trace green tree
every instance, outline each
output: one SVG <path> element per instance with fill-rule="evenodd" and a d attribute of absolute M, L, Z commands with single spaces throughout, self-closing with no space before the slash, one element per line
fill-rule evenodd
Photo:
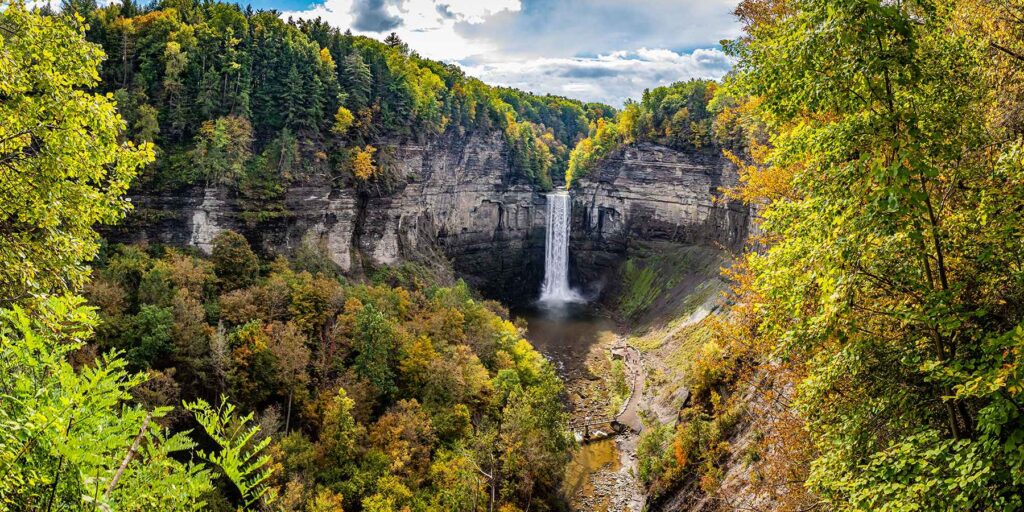
<path fill-rule="evenodd" d="M 75 291 L 83 284 L 90 270 L 82 263 L 97 255 L 98 237 L 93 228 L 96 223 L 110 224 L 122 218 L 131 205 L 122 197 L 138 168 L 154 159 L 150 144 L 136 146 L 120 137 L 124 125 L 110 97 L 88 92 L 99 83 L 97 71 L 104 54 L 98 45 L 85 41 L 81 19 L 49 17 L 29 12 L 21 2 L 14 2 L 0 13 L 0 109 L 0 307 L 39 294 Z"/>
<path fill-rule="evenodd" d="M 361 448 L 359 443 L 365 433 L 363 428 L 352 418 L 352 411 L 355 404 L 343 388 L 339 388 L 335 396 L 330 397 L 322 417 L 322 422 L 320 426 L 320 441 L 317 447 L 317 457 L 320 462 L 319 472 L 326 481 L 332 481 L 336 482 L 348 477 L 355 471 L 356 458 Z"/>
<path fill-rule="evenodd" d="M 205 122 L 200 129 L 192 159 L 196 166 L 206 178 L 207 184 L 236 184 L 245 171 L 245 167 L 251 157 L 252 127 L 247 119 L 235 116 L 228 116 Z"/>
<path fill-rule="evenodd" d="M 997 3 L 924 0 L 889 2 L 804 0 L 749 1 L 739 7 L 748 35 L 728 46 L 738 59 L 735 95 L 758 98 L 757 114 L 771 131 L 774 144 L 762 165 L 744 170 L 747 187 L 766 185 L 760 196 L 768 250 L 748 257 L 761 320 L 754 330 L 769 341 L 768 357 L 796 362 L 807 369 L 795 387 L 795 401 L 816 449 L 807 482 L 829 508 L 872 510 L 1009 510 L 1024 507 L 1019 491 L 1024 479 L 1021 343 L 1023 315 L 1020 228 L 1024 202 L 1022 138 L 1001 103 L 1020 82 L 1023 60 L 999 55 L 988 23 L 1007 15 Z"/>
<path fill-rule="evenodd" d="M 341 82 L 348 96 L 348 106 L 351 111 L 357 111 L 368 106 L 372 89 L 372 76 L 369 68 L 359 53 L 353 52 L 343 59 L 341 73 Z"/>
<path fill-rule="evenodd" d="M 164 261 L 156 261 L 150 269 L 143 274 L 138 287 L 138 299 L 140 303 L 149 304 L 164 307 L 169 305 L 173 296 L 170 268 Z"/>
<path fill-rule="evenodd" d="M 172 340 L 172 333 L 174 317 L 170 308 L 150 305 L 143 305 L 138 314 L 131 318 L 127 334 L 122 342 L 126 351 L 125 356 L 133 369 L 144 369 L 153 366 L 165 366 L 168 358 L 172 353 L 173 349 Z"/>
<path fill-rule="evenodd" d="M 76 371 L 67 360 L 70 354 L 84 346 L 97 319 L 79 298 L 53 298 L 39 303 L 31 311 L 17 306 L 0 312 L 0 384 L 6 395 L 0 407 L 0 470 L 5 476 L 0 482 L 0 507 L 15 510 L 69 510 L 95 506 L 126 510 L 154 507 L 164 510 L 200 510 L 202 495 L 212 490 L 209 471 L 191 462 L 180 462 L 177 453 L 196 447 L 184 433 L 168 436 L 153 420 L 168 414 L 167 407 L 149 412 L 127 404 L 130 390 L 145 380 L 144 375 L 128 373 L 125 361 L 114 354 Z"/>
<path fill-rule="evenodd" d="M 216 444 L 217 451 L 199 451 L 199 456 L 217 467 L 241 495 L 243 508 L 251 510 L 271 505 L 276 499 L 276 492 L 266 484 L 272 473 L 269 464 L 271 460 L 269 455 L 264 453 L 271 441 L 270 437 L 259 437 L 260 430 L 253 420 L 253 413 L 240 417 L 235 414 L 235 408 L 222 397 L 220 406 L 214 408 L 202 400 L 184 404 L 185 408 L 194 414 L 197 422 L 210 436 Z"/>
<path fill-rule="evenodd" d="M 224 290 L 232 290 L 244 287 L 254 282 L 258 276 L 259 270 L 259 260 L 250 247 L 248 241 L 241 235 L 232 231 L 224 231 L 216 236 L 213 241 L 212 257 L 214 264 L 214 270 Z"/>
<path fill-rule="evenodd" d="M 356 317 L 354 348 L 358 351 L 354 363 L 357 373 L 371 383 L 384 394 L 392 394 L 397 390 L 394 380 L 394 367 L 397 359 L 399 347 L 398 338 L 393 325 L 389 321 L 373 304 L 366 304 Z"/>
<path fill-rule="evenodd" d="M 88 275 L 82 263 L 97 253 L 93 223 L 117 221 L 127 208 L 122 196 L 137 167 L 153 157 L 151 151 L 118 142 L 124 124 L 114 112 L 110 98 L 81 91 L 96 85 L 101 52 L 83 39 L 80 16 L 48 17 L 28 12 L 20 1 L 0 9 L 0 186 L 3 233 L 0 249 L 1 290 L 0 325 L 0 462 L 0 508 L 18 510 L 122 509 L 197 510 L 205 507 L 202 497 L 213 490 L 210 468 L 187 460 L 196 447 L 185 432 L 171 435 L 157 424 L 171 409 L 163 407 L 148 411 L 134 404 L 130 391 L 146 381 L 146 375 L 129 373 L 128 362 L 116 350 L 90 361 L 86 343 L 97 323 L 95 313 L 78 297 L 58 295 L 81 286 Z M 161 357 L 169 349 L 171 310 L 145 304 L 125 332 L 139 343 L 132 343 L 138 367 Z M 222 454 L 212 458 L 248 501 L 268 474 L 258 461 L 231 465 L 226 463 L 251 454 L 235 455 L 238 444 L 222 443 Z M 113 261 L 112 277 L 135 292 L 148 274 L 149 258 L 143 251 L 127 251 Z M 107 317 L 118 317 L 127 307 L 123 292 L 114 284 L 90 290 L 113 308 Z M 208 435 L 217 441 L 230 435 L 225 420 L 215 424 L 198 416 Z M 144 297 L 163 297 L 165 276 L 151 279 Z M 255 435 L 253 428 L 245 428 L 247 439 Z M 89 6 L 89 2 L 75 2 L 73 6 Z M 168 374 L 155 373 L 166 382 Z M 126 13 L 134 7 L 126 1 Z"/>

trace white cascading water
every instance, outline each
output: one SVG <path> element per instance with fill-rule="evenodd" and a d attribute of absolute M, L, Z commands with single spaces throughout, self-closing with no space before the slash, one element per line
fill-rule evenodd
<path fill-rule="evenodd" d="M 568 257 L 571 211 L 571 204 L 570 197 L 565 190 L 547 194 L 548 211 L 546 241 L 545 276 L 540 298 L 541 302 L 550 303 L 580 302 L 583 298 L 570 288 L 568 278 Z"/>

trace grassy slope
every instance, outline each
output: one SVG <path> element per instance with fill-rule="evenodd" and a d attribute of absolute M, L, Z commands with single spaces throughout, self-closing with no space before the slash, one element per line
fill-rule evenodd
<path fill-rule="evenodd" d="M 708 339 L 707 317 L 717 311 L 726 284 L 720 276 L 721 268 L 730 264 L 728 253 L 710 248 L 657 242 L 645 244 L 634 249 L 620 272 L 620 288 L 616 305 L 618 312 L 629 322 L 628 342 L 642 352 L 648 376 L 644 393 L 647 403 L 652 404 L 651 411 L 661 422 L 672 423 L 684 397 L 684 385 L 693 355 Z"/>

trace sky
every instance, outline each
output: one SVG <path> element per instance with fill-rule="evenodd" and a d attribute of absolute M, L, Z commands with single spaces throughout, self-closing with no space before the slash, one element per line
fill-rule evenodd
<path fill-rule="evenodd" d="M 738 36 L 741 28 L 731 14 L 739 0 L 338 0 L 269 2 L 265 0 L 251 2 L 254 8 L 277 8 L 285 18 L 322 18 L 333 26 L 380 39 L 393 31 L 424 57 L 459 64 L 467 73 L 493 85 L 510 86 L 537 93 L 549 93 L 619 106 L 628 98 L 639 99 L 644 89 L 692 78 L 721 78 L 731 67 L 730 59 L 722 52 L 719 41 Z"/>

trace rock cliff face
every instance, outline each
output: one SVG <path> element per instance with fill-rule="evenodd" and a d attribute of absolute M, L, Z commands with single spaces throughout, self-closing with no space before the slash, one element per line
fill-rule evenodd
<path fill-rule="evenodd" d="M 588 283 L 593 293 L 602 285 L 604 276 L 622 260 L 632 240 L 655 240 L 738 249 L 746 242 L 750 227 L 748 207 L 739 202 L 726 200 L 719 189 L 737 184 L 737 175 L 731 164 L 716 152 L 683 152 L 652 144 L 643 143 L 621 148 L 606 158 L 589 175 L 573 185 L 573 241 L 570 252 L 574 261 L 574 284 Z"/>
<path fill-rule="evenodd" d="M 351 188 L 336 188 L 327 183 L 305 183 L 292 186 L 285 193 L 283 211 L 270 214 L 243 211 L 241 204 L 227 188 L 197 188 L 173 194 L 133 196 L 136 209 L 123 227 L 110 235 L 115 241 L 149 241 L 181 246 L 190 245 L 209 253 L 214 236 L 228 228 L 242 233 L 265 254 L 293 254 L 300 246 L 314 244 L 345 272 L 357 272 L 371 266 L 394 264 L 404 260 L 448 257 L 458 274 L 490 296 L 511 299 L 536 292 L 543 275 L 543 252 L 546 208 L 544 196 L 510 169 L 506 157 L 507 149 L 499 133 L 458 137 L 446 137 L 421 145 L 403 143 L 389 146 L 387 159 L 400 183 L 388 193 L 360 193 Z"/>
<path fill-rule="evenodd" d="M 133 196 L 136 210 L 122 227 L 108 235 L 115 241 L 146 241 L 211 250 L 213 237 L 227 228 L 243 233 L 264 255 L 291 255 L 304 246 L 315 246 L 345 272 L 357 273 L 369 267 L 394 264 L 405 260 L 449 258 L 458 274 L 489 296 L 514 301 L 536 298 L 543 276 L 546 211 L 546 197 L 508 167 L 507 149 L 499 133 L 444 137 L 423 145 L 403 143 L 388 146 L 386 159 L 400 183 L 387 192 L 363 192 L 314 180 L 289 187 L 284 196 L 282 210 L 247 211 L 228 188 L 196 188 L 172 194 Z M 574 186 L 573 241 L 570 251 L 574 285 L 596 283 L 622 260 L 632 239 L 657 240 L 739 246 L 747 233 L 747 211 L 736 204 L 717 204 L 718 188 L 736 180 L 724 160 L 710 153 L 683 153 L 648 144 L 621 149 L 603 162 L 590 177 Z"/>

